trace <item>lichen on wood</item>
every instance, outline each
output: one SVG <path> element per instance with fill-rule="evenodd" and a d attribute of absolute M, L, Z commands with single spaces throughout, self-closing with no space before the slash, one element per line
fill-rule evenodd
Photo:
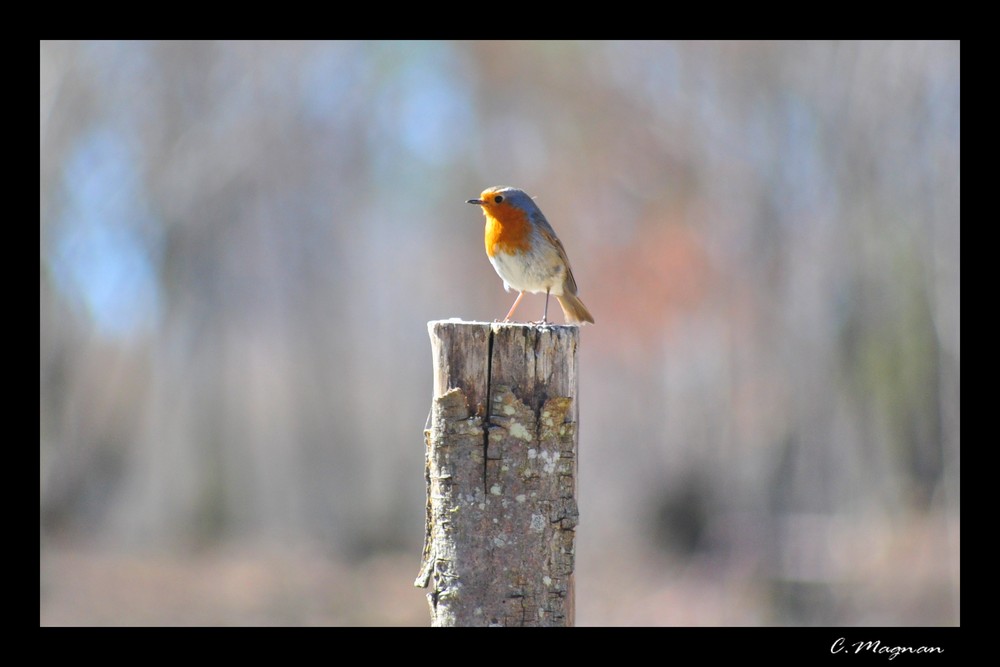
<path fill-rule="evenodd" d="M 427 521 L 423 563 L 415 585 L 427 588 L 433 625 L 571 625 L 573 621 L 573 576 L 578 513 L 576 501 L 576 328 L 448 322 L 429 323 L 435 367 L 435 394 L 426 435 Z"/>

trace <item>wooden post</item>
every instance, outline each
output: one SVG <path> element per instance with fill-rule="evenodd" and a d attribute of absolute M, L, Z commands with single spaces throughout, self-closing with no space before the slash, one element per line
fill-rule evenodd
<path fill-rule="evenodd" d="M 426 588 L 433 626 L 573 626 L 574 619 L 575 528 L 578 520 L 576 497 L 577 447 L 577 349 L 580 330 L 575 326 L 464 322 L 450 320 L 428 322 L 434 366 L 434 395 L 425 433 L 427 494 L 426 535 L 422 566 L 414 585 Z"/>

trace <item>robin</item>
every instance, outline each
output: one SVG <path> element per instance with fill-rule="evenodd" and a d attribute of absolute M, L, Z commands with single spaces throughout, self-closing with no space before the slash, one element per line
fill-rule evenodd
<path fill-rule="evenodd" d="M 593 323 L 594 319 L 577 295 L 577 286 L 564 248 L 550 225 L 531 197 L 523 191 L 509 186 L 496 186 L 483 191 L 478 199 L 469 199 L 466 203 L 480 205 L 486 219 L 485 232 L 485 247 L 489 260 L 504 283 L 505 290 L 516 289 L 519 293 L 504 321 L 509 320 L 526 292 L 546 292 L 546 302 L 541 323 L 547 323 L 548 298 L 550 293 L 559 301 L 567 323 Z"/>

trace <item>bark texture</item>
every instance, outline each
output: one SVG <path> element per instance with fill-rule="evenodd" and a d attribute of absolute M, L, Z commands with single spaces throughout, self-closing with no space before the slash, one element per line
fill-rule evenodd
<path fill-rule="evenodd" d="M 573 624 L 574 539 L 578 516 L 576 497 L 577 447 L 577 349 L 580 331 L 574 326 L 535 325 L 438 321 L 429 323 L 434 369 L 434 396 L 425 435 L 426 451 L 427 505 L 426 536 L 422 567 L 414 585 L 426 588 L 433 626 L 567 626 Z"/>

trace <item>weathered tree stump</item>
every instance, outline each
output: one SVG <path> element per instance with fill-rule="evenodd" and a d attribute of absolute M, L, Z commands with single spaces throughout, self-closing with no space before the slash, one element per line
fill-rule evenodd
<path fill-rule="evenodd" d="M 573 579 L 575 529 L 578 519 L 576 496 L 577 448 L 577 349 L 580 329 L 574 326 L 463 322 L 455 320 L 429 322 L 435 377 L 432 407 L 425 432 L 427 495 L 426 535 L 422 566 L 414 585 L 426 588 L 433 626 L 572 626 L 574 619 Z"/>

